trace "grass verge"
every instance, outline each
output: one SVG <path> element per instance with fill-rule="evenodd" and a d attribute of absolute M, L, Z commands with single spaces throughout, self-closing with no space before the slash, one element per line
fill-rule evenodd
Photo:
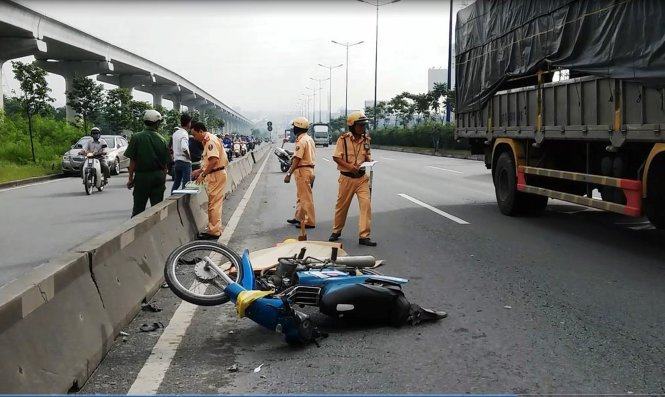
<path fill-rule="evenodd" d="M 60 165 L 56 161 L 48 162 L 44 162 L 25 164 L 20 164 L 4 161 L 0 161 L 0 183 L 10 182 L 35 177 L 61 173 Z"/>

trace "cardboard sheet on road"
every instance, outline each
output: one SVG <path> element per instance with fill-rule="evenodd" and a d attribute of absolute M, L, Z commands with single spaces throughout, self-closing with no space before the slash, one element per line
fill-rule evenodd
<path fill-rule="evenodd" d="M 342 249 L 342 245 L 339 243 L 319 241 L 295 241 L 293 242 L 287 242 L 278 244 L 274 247 L 264 249 L 256 251 L 250 253 L 250 258 L 254 271 L 260 271 L 274 265 L 278 262 L 278 258 L 298 255 L 302 247 L 306 248 L 305 256 L 313 257 L 321 260 L 330 258 L 333 246 L 339 248 L 338 256 L 347 256 L 347 253 Z"/>

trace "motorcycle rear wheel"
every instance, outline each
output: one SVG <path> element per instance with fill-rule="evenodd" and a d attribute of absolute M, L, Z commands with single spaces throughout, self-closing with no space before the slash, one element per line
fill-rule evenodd
<path fill-rule="evenodd" d="M 241 258 L 229 248 L 213 241 L 197 240 L 180 246 L 169 255 L 165 264 L 164 275 L 166 282 L 175 295 L 190 303 L 201 306 L 212 306 L 224 304 L 230 300 L 224 289 L 227 283 L 206 264 L 205 257 L 209 258 L 237 282 L 242 278 Z"/>
<path fill-rule="evenodd" d="M 286 172 L 288 171 L 290 167 L 289 165 L 284 163 L 280 163 L 280 168 L 282 172 Z"/>

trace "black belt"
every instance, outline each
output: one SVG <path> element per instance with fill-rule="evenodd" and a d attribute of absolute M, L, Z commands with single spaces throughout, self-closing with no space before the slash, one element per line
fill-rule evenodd
<path fill-rule="evenodd" d="M 208 175 L 215 172 L 224 170 L 226 168 L 224 167 L 220 167 L 216 168 L 212 170 L 208 173 L 206 174 Z"/>
<path fill-rule="evenodd" d="M 296 167 L 296 169 L 301 168 L 315 168 L 315 166 L 313 165 L 300 165 Z"/>
<path fill-rule="evenodd" d="M 357 173 L 346 172 L 340 171 L 341 175 L 342 175 L 355 179 L 363 177 L 365 175 L 365 171 L 363 170 L 362 170 Z"/>

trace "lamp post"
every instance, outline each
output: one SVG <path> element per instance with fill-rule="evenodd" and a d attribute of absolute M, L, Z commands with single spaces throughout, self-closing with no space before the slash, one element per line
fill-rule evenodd
<path fill-rule="evenodd" d="M 448 55 L 448 63 L 447 78 L 448 90 L 452 90 L 451 83 L 451 77 L 452 55 L 452 35 L 453 19 L 452 21 L 453 15 L 453 0 L 448 0 L 450 1 L 449 22 L 449 32 Z M 450 105 L 448 98 L 446 98 L 446 123 L 450 123 L 451 110 Z"/>
<path fill-rule="evenodd" d="M 315 119 L 315 115 L 316 99 L 316 88 L 309 87 L 305 87 L 306 89 L 311 90 L 312 90 L 312 99 L 313 97 L 312 106 L 312 121 L 316 120 Z"/>
<path fill-rule="evenodd" d="M 319 83 L 319 89 L 318 87 L 319 93 L 319 122 L 322 122 L 321 107 L 322 109 L 322 97 L 321 93 L 322 89 L 322 82 L 325 81 L 330 80 L 328 79 L 319 79 L 311 78 L 309 79 Z"/>
<path fill-rule="evenodd" d="M 331 113 L 332 83 L 332 70 L 339 67 L 343 66 L 343 64 L 340 64 L 335 66 L 329 65 L 320 64 L 318 65 L 329 70 L 329 117 L 328 122 L 330 125 L 331 121 Z"/>
<path fill-rule="evenodd" d="M 376 2 L 372 2 L 365 0 L 357 0 L 363 3 L 371 5 L 376 7 L 376 23 L 375 46 L 375 76 L 374 99 L 374 131 L 377 127 L 377 93 L 378 71 L 378 38 L 379 8 L 386 5 L 398 2 L 401 0 L 394 0 L 383 3 L 381 3 L 377 0 Z"/>
<path fill-rule="evenodd" d="M 348 70 L 349 60 L 349 47 L 350 47 L 364 43 L 364 41 L 360 41 L 355 43 L 350 43 L 348 42 L 344 43 L 338 42 L 334 40 L 331 40 L 332 43 L 340 45 L 346 47 L 346 72 L 345 95 L 345 118 L 349 117 L 348 116 L 348 74 L 349 68 Z"/>

